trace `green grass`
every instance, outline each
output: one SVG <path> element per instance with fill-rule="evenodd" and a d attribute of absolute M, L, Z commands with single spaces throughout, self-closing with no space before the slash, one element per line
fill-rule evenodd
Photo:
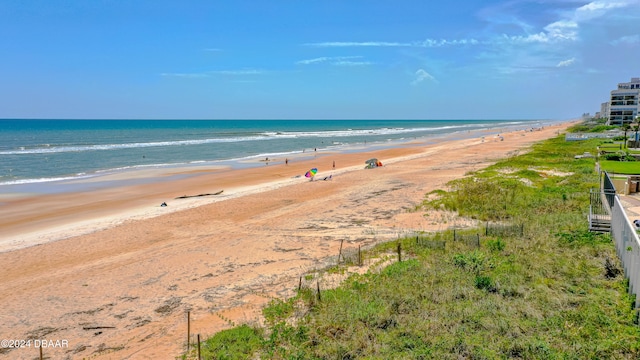
<path fill-rule="evenodd" d="M 609 152 L 613 152 L 624 151 L 633 154 L 639 154 L 640 150 L 639 150 L 632 148 L 624 148 L 622 143 L 603 143 L 598 146 L 600 150 Z"/>
<path fill-rule="evenodd" d="M 602 124 L 599 124 L 594 126 L 582 125 L 578 125 L 574 127 L 574 131 L 572 132 L 603 132 L 605 131 L 619 128 L 619 126 L 606 125 Z"/>
<path fill-rule="evenodd" d="M 444 249 L 421 246 L 413 238 L 382 244 L 369 252 L 393 254 L 400 242 L 405 261 L 393 263 L 382 270 L 351 276 L 337 289 L 322 291 L 320 300 L 314 290 L 303 288 L 295 298 L 284 301 L 274 301 L 264 311 L 268 326 L 257 329 L 245 326 L 232 329 L 242 341 L 231 341 L 229 332 L 216 334 L 208 347 L 219 349 L 215 359 L 229 358 L 237 352 L 246 358 L 277 359 L 638 359 L 640 355 L 640 334 L 632 297 L 627 294 L 627 282 L 619 271 L 620 267 L 610 236 L 592 234 L 587 230 L 588 190 L 598 186 L 598 176 L 594 172 L 594 159 L 574 159 L 573 155 L 594 150 L 599 141 L 566 142 L 560 137 L 533 146 L 532 152 L 506 160 L 450 183 L 450 192 L 436 191 L 434 200 L 422 202 L 418 209 L 447 209 L 475 219 L 525 225 L 525 236 L 482 237 L 480 245 L 451 240 L 450 232 L 430 235 L 432 240 L 448 239 Z M 307 316 L 291 319 L 294 305 L 307 308 Z M 469 229 L 468 234 L 483 233 L 482 229 Z"/>
<path fill-rule="evenodd" d="M 617 174 L 621 174 L 640 175 L 640 161 L 614 161 L 602 160 L 598 163 L 600 163 L 600 167 L 608 172 Z"/>
<path fill-rule="evenodd" d="M 264 334 L 263 329 L 247 326 L 249 325 L 241 325 L 228 330 L 221 331 L 211 338 L 205 341 L 201 346 L 201 355 L 203 359 L 236 360 L 241 360 L 249 358 L 256 351 L 262 347 Z"/>

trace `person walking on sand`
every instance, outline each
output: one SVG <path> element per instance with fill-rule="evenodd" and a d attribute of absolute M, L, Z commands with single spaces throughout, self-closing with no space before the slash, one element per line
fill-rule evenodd
<path fill-rule="evenodd" d="M 285 165 L 288 165 L 288 158 L 286 158 L 285 161 Z"/>
<path fill-rule="evenodd" d="M 335 161 L 333 161 L 332 168 L 333 166 L 333 170 L 335 170 L 336 164 L 335 166 Z"/>

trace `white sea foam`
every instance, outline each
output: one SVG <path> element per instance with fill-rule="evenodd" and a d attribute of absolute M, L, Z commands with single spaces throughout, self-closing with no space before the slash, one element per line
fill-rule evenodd
<path fill-rule="evenodd" d="M 53 182 L 58 181 L 73 180 L 91 177 L 93 175 L 79 175 L 77 176 L 57 177 L 47 178 L 25 179 L 8 181 L 4 182 L 0 182 L 0 186 L 5 185 L 16 185 L 29 184 L 38 183 Z"/>
<path fill-rule="evenodd" d="M 167 141 L 126 143 L 112 144 L 60 145 L 43 144 L 39 146 L 27 147 L 21 146 L 16 149 L 0 151 L 0 155 L 17 155 L 96 151 L 103 151 L 138 148 L 178 146 L 185 146 L 218 143 L 229 143 L 255 141 L 264 141 L 289 138 L 311 138 L 363 136 L 378 136 L 414 133 L 431 133 L 443 131 L 450 131 L 457 128 L 462 129 L 470 127 L 485 127 L 496 126 L 491 123 L 475 123 L 434 127 L 406 128 L 393 128 L 359 129 L 317 131 L 263 132 L 255 135 L 232 137 L 217 137 L 211 138 Z M 518 124 L 522 122 L 506 122 L 503 126 Z"/>
<path fill-rule="evenodd" d="M 477 130 L 495 129 L 499 131 L 525 125 L 529 127 L 543 124 L 545 121 L 510 121 L 498 122 L 490 121 L 460 122 L 455 121 L 434 123 L 435 126 L 419 125 L 415 128 L 410 125 L 379 127 L 369 124 L 368 128 L 358 129 L 352 126 L 344 130 L 306 130 L 295 131 L 296 127 L 285 130 L 271 131 L 256 125 L 254 130 L 230 130 L 222 133 L 207 129 L 195 131 L 149 134 L 153 139 L 136 134 L 120 133 L 103 136 L 68 137 L 52 139 L 44 138 L 27 146 L 28 141 L 13 143 L 8 146 L 0 146 L 0 169 L 6 176 L 0 178 L 0 185 L 26 184 L 73 180 L 88 176 L 100 176 L 113 173 L 144 169 L 167 168 L 179 166 L 221 165 L 241 166 L 264 158 L 283 160 L 285 156 L 295 158 L 295 154 L 314 154 L 314 147 L 319 151 L 357 151 L 364 148 L 379 146 L 386 146 L 390 143 L 407 141 L 411 139 L 444 136 Z M 108 151 L 143 148 L 143 155 L 132 150 L 122 154 L 113 154 Z M 105 139 L 114 139 L 108 144 L 94 144 Z M 157 140 L 161 134 L 165 139 L 174 137 L 178 140 Z M 74 143 L 79 139 L 87 142 L 83 144 Z M 153 160 L 154 164 L 138 164 Z M 213 144 L 209 146 L 197 147 L 202 144 Z M 216 143 L 231 145 L 215 146 Z M 18 165 L 22 171 L 15 171 Z M 32 164 L 32 169 L 24 164 Z"/>
<path fill-rule="evenodd" d="M 171 141 L 136 143 L 106 144 L 80 145 L 68 146 L 54 146 L 27 148 L 21 147 L 17 150 L 0 151 L 0 155 L 42 154 L 51 153 L 73 152 L 92 151 L 114 150 L 135 148 L 158 147 L 175 146 L 196 145 L 214 143 L 236 142 L 258 140 L 269 140 L 264 136 L 250 136 L 246 137 L 226 138 L 199 139 Z"/>

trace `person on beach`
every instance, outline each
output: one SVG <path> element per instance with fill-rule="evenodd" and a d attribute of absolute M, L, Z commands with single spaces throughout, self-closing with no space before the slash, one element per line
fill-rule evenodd
<path fill-rule="evenodd" d="M 333 166 L 333 170 L 335 170 L 336 164 L 335 166 L 335 161 L 333 161 L 332 168 Z"/>
<path fill-rule="evenodd" d="M 285 165 L 288 165 L 288 158 L 286 158 L 285 161 Z"/>

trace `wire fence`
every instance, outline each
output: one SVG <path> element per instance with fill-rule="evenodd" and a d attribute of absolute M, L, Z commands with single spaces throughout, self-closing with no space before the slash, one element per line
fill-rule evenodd
<path fill-rule="evenodd" d="M 457 242 L 461 242 L 469 246 L 481 247 L 480 246 L 480 236 L 478 233 L 474 234 L 461 234 L 457 233 L 454 229 L 453 236 L 453 240 Z"/>
<path fill-rule="evenodd" d="M 356 248 L 348 249 L 342 249 L 338 257 L 338 264 L 352 265 L 363 266 L 363 261 L 362 252 L 360 247 Z"/>
<path fill-rule="evenodd" d="M 435 249 L 446 249 L 446 241 L 441 240 L 437 240 L 425 237 L 416 236 L 416 246 L 424 248 Z"/>
<path fill-rule="evenodd" d="M 491 223 L 487 222 L 485 229 L 485 236 L 510 237 L 524 237 L 524 224 L 503 224 Z"/>

